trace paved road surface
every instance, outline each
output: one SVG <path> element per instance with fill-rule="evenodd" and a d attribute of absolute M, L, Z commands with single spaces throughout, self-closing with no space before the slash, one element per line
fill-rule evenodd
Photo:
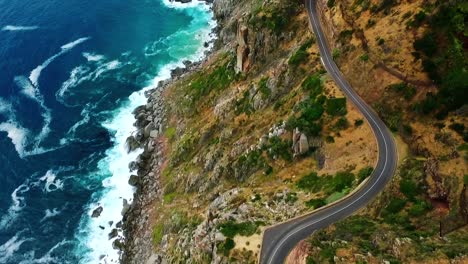
<path fill-rule="evenodd" d="M 360 110 L 371 127 L 374 134 L 377 140 L 379 152 L 378 161 L 373 173 L 362 188 L 348 197 L 333 205 L 299 218 L 294 219 L 267 229 L 264 234 L 260 259 L 260 264 L 283 264 L 290 251 L 302 240 L 310 236 L 313 232 L 326 227 L 340 220 L 349 216 L 367 204 L 382 190 L 393 175 L 395 171 L 397 158 L 396 147 L 392 135 L 386 126 L 377 115 L 359 96 L 345 79 L 334 62 L 325 37 L 321 27 L 320 21 L 316 11 L 315 0 L 305 0 L 311 25 L 315 34 L 322 58 L 322 61 L 326 69 L 349 100 Z"/>

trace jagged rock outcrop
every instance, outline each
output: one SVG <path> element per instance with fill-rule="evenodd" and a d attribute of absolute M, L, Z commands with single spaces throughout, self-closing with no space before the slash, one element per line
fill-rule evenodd
<path fill-rule="evenodd" d="M 239 23 L 237 34 L 237 51 L 236 68 L 235 66 L 236 73 L 242 72 L 246 72 L 249 70 L 250 66 L 250 61 L 249 57 L 250 53 L 250 49 L 248 45 L 248 37 L 249 31 L 247 27 L 248 26 L 243 25 L 241 20 Z"/>

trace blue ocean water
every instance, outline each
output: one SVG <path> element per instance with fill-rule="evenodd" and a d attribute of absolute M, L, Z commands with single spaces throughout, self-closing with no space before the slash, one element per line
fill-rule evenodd
<path fill-rule="evenodd" d="M 146 101 L 143 92 L 159 81 L 170 77 L 170 70 L 188 59 L 193 61 L 201 58 L 205 50 L 204 43 L 210 39 L 214 24 L 209 7 L 197 2 L 187 5 L 173 4 L 166 0 L 42 0 L 38 1 L 0 0 L 0 263 L 116 263 L 119 253 L 113 249 L 108 234 L 121 219 L 122 199 L 131 200 L 134 190 L 127 183 L 130 174 L 128 163 L 136 158 L 139 152 L 126 153 L 125 140 L 134 130 L 132 110 Z M 91 212 L 98 206 L 103 206 L 104 210 L 99 218 L 90 218 Z"/>

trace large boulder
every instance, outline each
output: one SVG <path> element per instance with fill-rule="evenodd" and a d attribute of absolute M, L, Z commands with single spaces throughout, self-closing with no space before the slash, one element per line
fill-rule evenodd
<path fill-rule="evenodd" d="M 97 207 L 97 208 L 93 210 L 91 217 L 94 218 L 98 218 L 101 214 L 103 212 L 103 208 L 104 207 L 101 206 Z"/>
<path fill-rule="evenodd" d="M 309 145 L 308 140 L 306 135 L 302 133 L 300 136 L 299 141 L 299 154 L 302 155 L 308 152 L 309 150 Z"/>

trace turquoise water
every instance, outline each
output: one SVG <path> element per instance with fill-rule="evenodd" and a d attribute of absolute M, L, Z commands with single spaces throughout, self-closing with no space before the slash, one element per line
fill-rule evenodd
<path fill-rule="evenodd" d="M 69 0 L 65 1 L 51 0 L 34 1 L 0 0 L 0 86 L 0 179 L 3 183 L 0 189 L 0 263 L 113 263 L 118 261 L 118 252 L 112 248 L 112 241 L 108 241 L 108 234 L 120 219 L 123 199 L 131 200 L 134 190 L 127 183 L 130 172 L 127 164 L 136 158 L 140 152 L 126 153 L 124 141 L 134 131 L 132 110 L 147 101 L 142 93 L 170 75 L 170 69 L 182 65 L 182 60 L 199 60 L 206 49 L 203 44 L 209 40 L 214 24 L 209 7 L 201 3 L 193 3 L 188 5 L 172 4 L 165 0 L 101 0 L 97 1 Z M 104 208 L 100 218 L 90 218 L 92 210 L 100 205 Z"/>

